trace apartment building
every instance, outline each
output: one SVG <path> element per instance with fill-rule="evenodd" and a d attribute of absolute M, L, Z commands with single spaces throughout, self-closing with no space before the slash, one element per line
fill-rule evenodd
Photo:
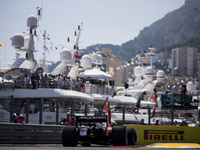
<path fill-rule="evenodd" d="M 121 86 L 122 82 L 122 76 L 121 69 L 115 69 L 121 66 L 122 64 L 122 60 L 121 58 L 116 56 L 113 53 L 112 55 L 112 50 L 108 48 L 102 48 L 103 63 L 102 67 L 103 66 L 105 72 L 106 72 L 113 76 L 115 82 L 115 86 Z"/>
<path fill-rule="evenodd" d="M 195 77 L 197 75 L 198 69 L 197 60 L 198 62 L 198 49 L 193 47 L 180 47 L 172 49 L 172 69 L 177 68 L 180 76 L 184 76 Z"/>

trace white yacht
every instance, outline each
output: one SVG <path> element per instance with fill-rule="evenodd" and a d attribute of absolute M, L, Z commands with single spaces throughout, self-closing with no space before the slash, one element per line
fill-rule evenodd
<path fill-rule="evenodd" d="M 106 99 L 109 98 L 110 105 L 123 106 L 132 105 L 133 107 L 136 105 L 139 95 L 145 91 L 148 93 L 152 93 L 156 83 L 157 82 L 152 80 L 151 75 L 145 74 L 146 78 L 143 80 L 139 79 L 135 81 L 135 87 L 131 89 L 125 90 L 126 94 L 130 94 L 132 96 L 128 97 L 123 92 L 125 91 L 119 91 L 114 97 L 114 92 L 112 88 L 103 86 L 99 87 L 95 85 L 85 84 L 85 92 L 80 92 L 72 90 L 60 89 L 52 88 L 20 89 L 16 89 L 12 80 L 10 81 L 6 80 L 5 78 L 1 78 L 0 101 L 1 106 L 0 109 L 1 112 L 0 119 L 1 122 L 7 122 L 12 121 L 12 114 L 19 109 L 26 119 L 26 123 L 54 123 L 58 124 L 61 118 L 65 117 L 67 112 L 75 113 L 77 111 L 85 114 L 86 115 L 92 112 L 87 112 L 87 109 L 83 108 L 89 105 L 96 105 L 100 109 L 104 104 Z M 30 16 L 27 21 L 27 26 L 30 27 L 30 32 L 29 36 L 24 38 L 22 35 L 18 34 L 14 35 L 12 39 L 12 45 L 18 50 L 26 52 L 26 58 L 20 58 L 14 63 L 14 67 L 7 71 L 4 75 L 12 75 L 19 76 L 36 72 L 41 74 L 43 71 L 43 69 L 38 67 L 37 63 L 34 57 L 35 48 L 34 47 L 34 37 L 38 23 L 36 16 Z M 102 56 L 99 54 L 93 56 L 92 58 L 87 55 L 83 56 L 80 61 L 81 69 L 79 67 L 75 62 L 75 56 L 78 51 L 78 47 L 79 39 L 81 31 L 81 27 L 79 25 L 78 30 L 77 39 L 73 50 L 71 50 L 64 48 L 61 53 L 61 58 L 59 59 L 63 62 L 51 73 L 57 74 L 58 73 L 62 73 L 63 70 L 68 64 L 72 66 L 72 68 L 68 74 L 72 79 L 76 79 L 76 77 L 85 71 L 85 72 L 91 69 L 92 63 L 100 64 L 102 60 Z M 141 107 L 155 107 L 156 103 L 152 101 L 141 101 Z M 112 113 L 112 117 L 114 121 L 118 121 L 123 120 L 122 113 Z M 135 114 L 125 114 L 126 119 L 130 118 L 132 122 L 140 120 L 139 116 L 131 117 Z M 93 78 L 104 79 L 109 79 L 113 77 L 105 73 L 104 72 L 104 76 L 98 76 L 101 72 Z M 21 69 L 21 64 L 27 64 L 27 66 Z M 145 73 L 151 72 L 152 70 L 147 68 Z M 78 74 L 79 71 L 83 71 L 82 72 Z"/>

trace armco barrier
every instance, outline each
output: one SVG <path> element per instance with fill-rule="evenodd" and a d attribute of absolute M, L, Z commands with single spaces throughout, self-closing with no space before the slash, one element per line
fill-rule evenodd
<path fill-rule="evenodd" d="M 143 125 L 124 125 L 128 128 L 133 128 L 136 130 L 137 138 L 137 145 L 145 145 L 155 143 L 199 143 L 200 145 L 200 127 L 196 127 L 170 126 L 161 126 Z"/>
<path fill-rule="evenodd" d="M 0 123 L 0 144 L 58 144 L 62 143 L 61 138 L 61 131 L 63 126 L 59 125 L 42 125 L 24 124 L 5 123 Z"/>

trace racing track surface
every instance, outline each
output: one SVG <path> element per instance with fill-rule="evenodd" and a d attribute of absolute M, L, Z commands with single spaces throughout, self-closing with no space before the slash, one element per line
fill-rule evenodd
<path fill-rule="evenodd" d="M 0 144 L 0 150 L 100 150 L 111 149 L 124 150 L 132 148 L 136 149 L 141 150 L 155 149 L 155 148 L 139 146 L 140 145 L 132 146 L 120 147 L 106 146 L 96 145 L 92 144 L 91 147 L 83 147 L 79 145 L 76 147 L 63 147 L 62 144 L 20 144 Z M 156 150 L 166 150 L 166 148 L 156 148 Z M 188 150 L 192 148 L 190 148 L 181 148 L 181 150 Z M 200 149 L 200 146 L 199 148 L 196 149 Z"/>

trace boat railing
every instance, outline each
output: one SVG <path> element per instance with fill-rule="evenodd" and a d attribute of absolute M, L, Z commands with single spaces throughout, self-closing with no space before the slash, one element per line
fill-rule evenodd
<path fill-rule="evenodd" d="M 104 86 L 96 85 L 92 85 L 88 84 L 88 86 L 86 83 L 85 88 L 85 93 L 88 94 L 94 94 L 109 95 L 113 95 L 114 94 L 113 89 L 114 88 Z"/>
<path fill-rule="evenodd" d="M 24 81 L 21 81 L 19 85 L 19 83 L 9 82 L 4 82 L 0 84 L 0 90 L 13 89 L 11 90 L 18 89 L 30 89 L 47 88 L 53 88 L 69 90 L 73 90 L 81 92 L 85 92 L 87 94 L 96 94 L 109 95 L 113 95 L 114 92 L 112 87 L 98 85 L 86 84 L 81 85 L 76 83 L 72 85 L 74 86 L 67 85 L 69 84 L 64 85 L 62 84 L 58 85 L 57 83 L 53 83 L 41 84 L 36 82 L 35 84 L 28 84 Z"/>
<path fill-rule="evenodd" d="M 0 90 L 2 90 L 5 89 L 3 90 L 10 89 L 14 89 L 15 85 L 14 82 L 4 82 L 6 81 L 0 83 Z"/>

